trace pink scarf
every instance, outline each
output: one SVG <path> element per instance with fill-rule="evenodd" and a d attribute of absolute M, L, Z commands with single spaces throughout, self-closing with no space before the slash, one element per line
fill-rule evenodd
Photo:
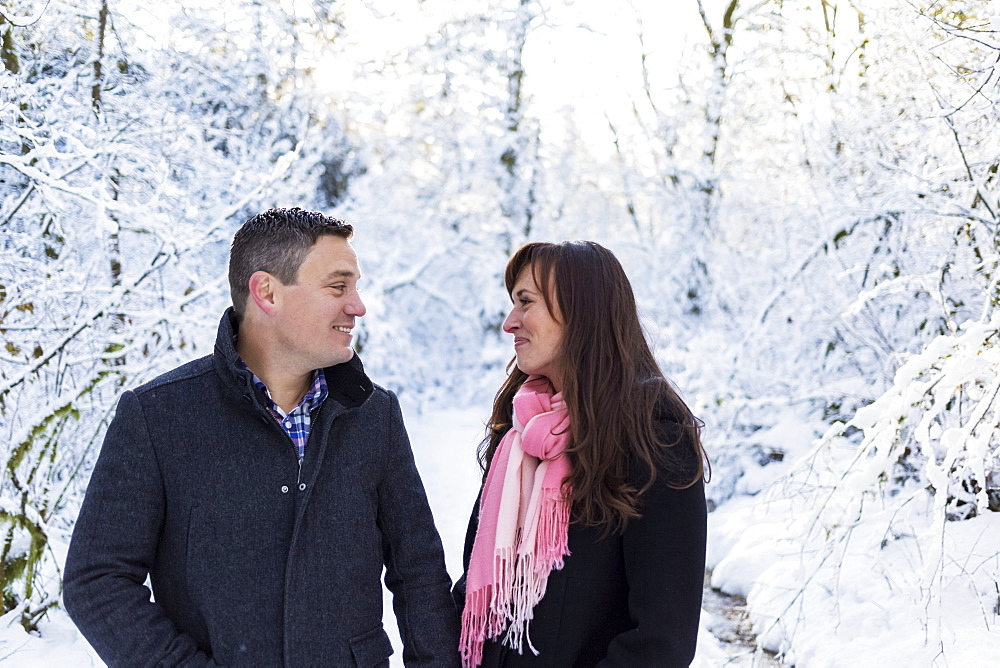
<path fill-rule="evenodd" d="M 463 614 L 460 647 L 464 667 L 480 665 L 485 638 L 497 638 L 507 628 L 504 644 L 521 652 L 525 637 L 530 649 L 537 654 L 528 637 L 528 627 L 535 605 L 544 597 L 549 572 L 563 568 L 563 558 L 569 554 L 567 541 L 571 502 L 565 481 L 570 473 L 570 463 L 564 451 L 570 440 L 569 416 L 561 395 L 555 393 L 548 379 L 542 376 L 530 376 L 513 398 L 513 428 L 506 433 L 495 452 L 482 492 L 479 521 L 466 578 L 466 602 Z"/>

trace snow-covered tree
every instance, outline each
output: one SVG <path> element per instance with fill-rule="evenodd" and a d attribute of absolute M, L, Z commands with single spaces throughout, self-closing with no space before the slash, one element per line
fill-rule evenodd
<path fill-rule="evenodd" d="M 227 301 L 225 258 L 232 231 L 246 216 L 269 206 L 298 204 L 304 190 L 312 194 L 328 160 L 343 148 L 342 134 L 304 82 L 311 74 L 299 61 L 298 39 L 317 40 L 307 18 L 284 13 L 277 4 L 251 2 L 228 14 L 212 2 L 165 8 L 102 0 L 80 4 L 56 1 L 37 4 L 37 20 L 20 22 L 4 4 L 4 96 L 0 116 L 0 329 L 0 409 L 5 466 L 0 487 L 0 519 L 4 540 L 0 560 L 5 611 L 19 606 L 26 626 L 58 599 L 60 557 L 51 551 L 49 537 L 69 529 L 87 473 L 118 393 L 184 360 L 209 352 L 216 320 Z"/>

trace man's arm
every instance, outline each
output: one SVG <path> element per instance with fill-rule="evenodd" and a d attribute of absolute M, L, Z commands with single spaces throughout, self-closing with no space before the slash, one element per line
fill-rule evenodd
<path fill-rule="evenodd" d="M 416 468 L 397 399 L 390 393 L 390 407 L 386 436 L 389 455 L 388 467 L 379 487 L 379 523 L 383 536 L 383 547 L 386 565 L 385 585 L 393 592 L 393 605 L 404 647 L 403 658 L 406 666 L 460 666 L 458 650 L 459 632 L 458 616 L 450 592 L 451 582 L 446 570 L 441 542 L 435 527 L 424 489 Z"/>
<path fill-rule="evenodd" d="M 75 623 L 103 660 L 110 665 L 174 665 L 197 666 L 215 665 L 207 655 L 199 651 L 193 637 L 179 634 L 160 606 L 150 600 L 150 591 L 144 584 L 155 557 L 165 506 L 162 480 L 139 402 L 132 392 L 126 392 L 120 399 L 116 414 L 109 427 L 74 530 L 64 572 L 64 606 Z"/>

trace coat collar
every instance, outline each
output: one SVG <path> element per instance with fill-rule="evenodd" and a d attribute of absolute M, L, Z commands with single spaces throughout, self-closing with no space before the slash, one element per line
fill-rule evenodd
<path fill-rule="evenodd" d="M 252 375 L 239 361 L 239 356 L 236 350 L 236 337 L 238 333 L 238 322 L 231 306 L 226 310 L 221 319 L 216 340 L 213 358 L 216 371 L 222 378 L 226 386 L 261 406 L 267 405 L 253 383 Z M 350 360 L 324 369 L 329 391 L 329 396 L 347 408 L 357 407 L 364 403 L 372 393 L 374 389 L 373 383 L 364 372 L 364 367 L 356 352 Z"/>

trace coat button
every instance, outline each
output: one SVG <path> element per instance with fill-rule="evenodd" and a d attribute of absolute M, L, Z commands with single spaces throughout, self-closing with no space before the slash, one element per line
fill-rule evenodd
<path fill-rule="evenodd" d="M 300 483 L 299 485 L 299 489 L 300 491 L 304 491 L 306 488 L 306 484 L 304 483 Z"/>
<path fill-rule="evenodd" d="M 281 488 L 281 492 L 284 493 L 288 493 L 289 489 L 289 487 L 287 486 L 282 486 Z"/>

